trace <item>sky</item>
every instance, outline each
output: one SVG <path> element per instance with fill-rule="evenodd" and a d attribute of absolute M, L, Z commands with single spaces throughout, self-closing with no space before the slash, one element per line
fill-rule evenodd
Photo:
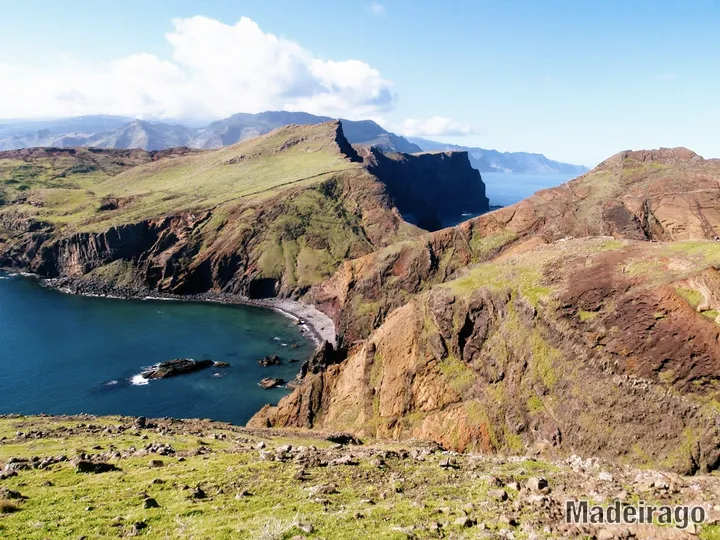
<path fill-rule="evenodd" d="M 205 122 L 235 113 L 287 109 L 354 119 L 372 118 L 393 132 L 469 146 L 541 153 L 553 159 L 592 166 L 621 150 L 685 146 L 706 157 L 720 157 L 720 3 L 716 0 L 673 1 L 457 0 L 442 3 L 420 0 L 340 1 L 298 0 L 125 0 L 120 2 L 33 0 L 0 0 L 0 118 L 42 118 L 104 113 L 154 119 Z"/>

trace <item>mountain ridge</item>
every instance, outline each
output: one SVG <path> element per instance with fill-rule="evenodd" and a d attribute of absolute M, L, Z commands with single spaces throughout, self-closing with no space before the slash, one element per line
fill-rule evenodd
<path fill-rule="evenodd" d="M 330 117 L 314 115 L 302 112 L 275 111 L 254 114 L 240 113 L 210 123 L 203 127 L 189 127 L 181 124 L 101 115 L 42 121 L 23 121 L 0 124 L 0 150 L 8 150 L 30 147 L 62 147 L 85 146 L 105 148 L 160 150 L 175 146 L 184 146 L 203 149 L 215 149 L 265 134 L 280 127 L 293 124 L 304 125 L 317 124 L 335 120 Z M 347 132 L 346 136 L 351 143 L 378 147 L 386 151 L 411 153 L 422 152 L 421 148 L 402 137 L 388 132 L 372 120 L 354 121 L 341 119 Z"/>
<path fill-rule="evenodd" d="M 425 151 L 468 151 L 473 167 L 482 172 L 526 173 L 553 174 L 573 174 L 578 175 L 589 171 L 588 167 L 581 165 L 575 165 L 552 160 L 539 153 L 517 152 L 503 152 L 475 147 L 464 146 L 440 142 L 418 137 L 407 137 L 410 141 L 418 145 Z"/>
<path fill-rule="evenodd" d="M 210 123 L 201 127 L 189 127 L 179 122 L 155 121 L 103 115 L 97 115 L 42 121 L 19 121 L 5 120 L 0 125 L 0 151 L 39 146 L 60 147 L 87 146 L 105 148 L 140 148 L 146 150 L 160 150 L 175 146 L 209 149 L 218 148 L 264 134 L 284 125 L 297 124 L 304 125 L 332 121 L 331 117 L 314 115 L 305 112 L 268 111 L 256 114 L 240 113 Z M 415 153 L 433 151 L 467 151 L 474 167 L 481 172 L 523 172 L 581 174 L 587 171 L 586 167 L 567 164 L 547 159 L 544 155 L 519 152 L 511 153 L 435 142 L 426 139 L 400 136 L 386 130 L 371 120 L 352 121 L 340 118 L 343 123 L 346 138 L 353 144 L 377 147 L 386 152 Z"/>

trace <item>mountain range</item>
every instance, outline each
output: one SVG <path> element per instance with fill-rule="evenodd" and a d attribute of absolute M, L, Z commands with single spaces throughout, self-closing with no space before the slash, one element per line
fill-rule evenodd
<path fill-rule="evenodd" d="M 36 147 L 92 147 L 112 149 L 125 149 L 136 148 L 153 151 L 182 146 L 203 149 L 216 149 L 262 135 L 280 127 L 293 124 L 308 125 L 331 121 L 330 117 L 313 115 L 305 112 L 269 111 L 256 114 L 239 113 L 198 128 L 176 123 L 143 120 L 117 116 L 96 115 L 50 120 L 26 121 L 0 120 L 0 151 Z M 540 154 L 501 152 L 478 148 L 464 147 L 418 138 L 409 140 L 386 130 L 372 120 L 354 121 L 342 119 L 344 134 L 352 144 L 377 147 L 386 152 L 418 153 L 425 151 L 468 151 L 472 166 L 481 172 L 556 173 L 581 174 L 587 171 L 586 167 L 553 161 Z"/>
<path fill-rule="evenodd" d="M 444 143 L 417 137 L 412 137 L 408 140 L 417 145 L 424 151 L 464 151 L 468 152 L 472 166 L 481 172 L 532 173 L 555 174 L 553 173 L 580 175 L 588 171 L 588 167 L 555 161 L 548 158 L 542 154 L 522 152 L 503 152 L 475 147 L 470 147 Z"/>

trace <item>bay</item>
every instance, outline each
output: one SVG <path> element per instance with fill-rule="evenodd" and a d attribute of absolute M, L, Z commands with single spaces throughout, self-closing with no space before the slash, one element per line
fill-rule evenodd
<path fill-rule="evenodd" d="M 270 376 L 293 380 L 301 363 L 288 363 L 290 357 L 303 361 L 313 353 L 314 345 L 292 320 L 273 310 L 250 306 L 164 301 L 127 300 L 74 296 L 40 286 L 36 280 L 15 275 L 0 274 L 0 413 L 129 415 L 155 417 L 206 418 L 243 424 L 266 403 L 275 403 L 289 391 L 283 387 L 264 391 L 257 384 L 262 378 Z M 172 378 L 132 384 L 144 367 L 175 358 L 209 359 L 231 363 L 229 368 L 211 368 Z M 256 361 L 269 354 L 279 354 L 283 365 L 261 368 Z"/>

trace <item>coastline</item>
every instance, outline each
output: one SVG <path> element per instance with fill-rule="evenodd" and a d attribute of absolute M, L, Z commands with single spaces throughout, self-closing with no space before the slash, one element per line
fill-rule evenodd
<path fill-rule="evenodd" d="M 14 269 L 2 268 L 5 273 L 35 278 L 41 286 L 54 289 L 63 293 L 83 296 L 132 300 L 153 300 L 206 303 L 216 303 L 228 305 L 244 305 L 271 309 L 295 321 L 306 330 L 308 337 L 317 345 L 327 341 L 335 347 L 337 343 L 334 321 L 310 304 L 287 298 L 252 299 L 238 294 L 209 292 L 189 295 L 180 295 L 142 289 L 118 288 L 103 284 L 95 284 L 81 283 L 71 278 L 43 278 L 35 274 L 18 271 Z"/>

